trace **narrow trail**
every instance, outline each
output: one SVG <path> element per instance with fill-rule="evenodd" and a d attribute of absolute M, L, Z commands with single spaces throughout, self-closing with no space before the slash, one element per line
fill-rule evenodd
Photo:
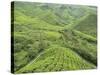
<path fill-rule="evenodd" d="M 34 63 L 36 62 L 36 59 L 37 61 L 39 57 L 49 51 L 50 50 L 45 51 L 45 50 L 39 54 L 36 58 L 32 60 L 27 64 L 23 67 L 21 68 L 17 71 L 16 72 L 16 73 L 28 66 L 29 66 Z"/>

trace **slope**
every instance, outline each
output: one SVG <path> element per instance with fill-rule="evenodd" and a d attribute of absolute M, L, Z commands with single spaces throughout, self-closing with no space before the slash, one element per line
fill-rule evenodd
<path fill-rule="evenodd" d="M 33 60 L 28 64 L 19 70 L 15 72 L 17 73 L 21 73 L 34 72 L 43 72 L 47 71 L 45 72 L 52 71 L 56 71 L 67 70 L 71 70 L 84 69 L 88 69 L 95 68 L 95 67 L 94 65 L 89 63 L 80 57 L 74 52 L 71 50 L 67 48 L 61 47 L 58 45 L 53 45 L 53 46 L 48 49 L 47 49 L 41 54 Z"/>
<path fill-rule="evenodd" d="M 14 17 L 14 32 L 14 36 L 12 34 L 12 37 L 14 37 L 14 61 L 14 72 L 17 73 L 37 72 L 46 71 L 44 72 L 51 71 L 56 71 L 69 70 L 88 69 L 92 69 L 96 68 L 97 64 L 97 55 L 96 46 L 97 42 L 96 35 L 96 17 L 95 10 L 88 6 L 84 7 L 86 6 L 64 5 L 57 4 L 39 3 L 35 3 L 19 2 L 15 2 Z M 95 21 L 93 20 L 94 18 L 95 20 Z M 77 14 L 78 12 L 78 16 Z M 93 37 L 92 35 L 93 33 Z"/>

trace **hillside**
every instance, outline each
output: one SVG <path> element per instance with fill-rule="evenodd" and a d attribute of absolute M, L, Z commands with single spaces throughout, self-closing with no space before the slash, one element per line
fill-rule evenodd
<path fill-rule="evenodd" d="M 96 36 L 97 32 L 96 31 L 97 19 L 96 8 L 91 6 L 72 5 L 60 4 L 37 3 L 24 2 L 14 2 L 14 11 L 12 11 L 14 14 L 14 21 L 12 25 L 14 25 L 14 31 L 12 36 L 14 39 L 14 46 L 12 43 L 12 47 L 14 47 L 14 73 L 19 73 L 38 72 L 59 71 L 75 70 L 86 69 L 95 69 L 97 66 L 97 41 Z"/>

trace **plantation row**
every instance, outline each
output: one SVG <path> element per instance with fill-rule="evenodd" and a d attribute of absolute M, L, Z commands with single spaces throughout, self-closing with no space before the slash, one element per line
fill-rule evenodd
<path fill-rule="evenodd" d="M 63 40 L 65 45 L 66 45 L 66 47 L 70 48 L 81 56 L 88 61 L 96 65 L 97 65 L 97 60 L 96 62 L 97 58 L 96 60 L 97 53 L 96 48 L 96 39 L 94 37 L 92 38 L 93 37 L 82 33 L 78 31 L 76 32 L 75 30 L 74 32 L 70 30 L 68 31 L 63 31 L 62 34 L 63 34 L 62 37 Z M 75 35 L 76 34 L 78 35 Z"/>
<path fill-rule="evenodd" d="M 96 44 L 97 46 L 96 29 L 96 11 L 94 11 L 95 7 L 81 6 L 53 4 L 49 5 L 50 4 L 33 3 L 19 2 L 15 2 L 14 11 L 14 31 L 12 37 L 14 37 L 14 44 L 11 45 L 14 47 L 14 72 L 17 73 L 39 72 L 58 71 L 74 70 L 85 69 L 95 69 L 97 65 L 97 49 Z"/>
<path fill-rule="evenodd" d="M 91 38 L 88 34 L 89 37 L 88 38 L 86 34 L 82 35 L 84 34 L 82 32 L 81 35 L 79 31 L 71 30 L 66 30 L 58 32 L 54 31 L 40 30 L 41 31 L 37 30 L 36 32 L 36 30 L 32 32 L 27 35 L 30 35 L 30 40 L 28 36 L 26 38 L 27 33 L 19 32 L 17 33 L 16 31 L 15 36 L 16 36 L 15 41 L 16 45 L 15 43 L 16 46 L 15 47 L 16 49 L 14 50 L 18 52 L 15 54 L 15 58 L 19 58 L 17 59 L 21 61 L 22 60 L 22 64 L 24 62 L 25 63 L 20 65 L 19 70 L 23 67 L 29 63 L 30 63 L 31 60 L 36 60 L 33 58 L 36 58 L 38 53 L 40 53 L 43 51 L 45 50 L 43 49 L 50 48 L 50 45 L 55 44 L 57 44 L 63 47 L 69 48 L 77 53 L 83 58 L 91 63 L 95 64 L 95 65 L 97 64 L 95 60 L 96 60 L 96 50 L 95 52 L 96 46 L 96 40 Z M 24 46 L 24 51 L 20 51 L 19 53 L 18 48 L 20 47 L 21 45 L 23 49 Z M 46 57 L 52 52 L 49 52 L 48 55 L 45 55 Z M 18 43 L 20 46 L 17 46 L 16 44 Z M 24 45 L 22 46 L 21 44 L 23 43 Z M 32 49 L 37 49 L 36 51 Z M 23 58 L 20 58 L 21 55 Z M 19 63 L 16 63 L 16 65 L 19 64 Z M 23 55 L 20 53 L 24 53 Z M 56 54 L 52 54 L 50 55 L 54 55 Z M 27 41 L 22 41 L 24 40 L 25 40 Z M 58 53 L 57 53 L 58 55 L 60 54 Z M 23 59 L 25 60 L 23 61 L 22 59 Z M 17 62 L 17 61 L 18 60 L 14 61 Z M 89 42 L 88 40 L 89 38 Z M 92 44 L 91 42 L 92 40 Z M 26 42 L 26 46 L 25 44 Z M 27 50 L 28 48 L 28 52 Z M 22 35 L 19 35 L 20 34 Z M 22 37 L 22 40 L 21 39 Z M 20 44 L 19 43 L 20 41 Z M 37 51 L 38 49 L 38 52 Z"/>
<path fill-rule="evenodd" d="M 15 51 L 18 53 L 15 53 L 15 58 L 16 58 L 19 58 L 17 59 L 19 60 L 16 59 L 16 61 L 15 61 L 16 63 L 17 61 L 16 65 L 17 68 L 17 64 L 19 64 L 20 63 L 20 65 L 19 69 L 17 69 L 17 71 L 21 69 L 22 68 L 33 60 L 34 61 L 36 57 L 40 54 L 37 53 L 40 53 L 46 49 L 47 48 L 51 48 L 52 43 L 53 44 L 56 44 L 63 47 L 69 48 L 75 52 L 80 56 L 89 62 L 95 64 L 95 65 L 97 64 L 96 61 L 96 55 L 97 55 L 95 50 L 96 48 L 96 41 L 95 39 L 91 39 L 91 37 L 87 37 L 87 34 L 86 36 L 82 34 L 84 33 L 82 33 L 80 34 L 78 30 L 78 34 L 75 30 L 71 31 L 73 30 L 61 31 L 59 32 L 46 30 L 45 32 L 45 30 L 41 31 L 43 30 L 37 31 L 39 30 L 32 32 L 34 33 L 29 33 L 28 35 L 30 34 L 30 39 L 27 38 L 29 37 L 25 37 L 25 39 L 23 37 L 28 33 L 24 33 L 20 32 L 21 35 L 19 35 L 19 33 L 14 34 L 16 35 L 15 42 L 16 42 L 15 46 L 16 44 L 15 49 L 16 47 Z M 45 55 L 44 55 L 46 58 L 50 55 L 57 55 L 57 53 L 59 57 L 60 56 L 59 52 L 54 53 L 56 54 L 51 54 L 54 52 L 49 52 Z M 22 47 L 23 48 L 24 46 L 24 50 L 23 50 L 19 52 L 18 50 L 19 46 L 21 48 L 21 45 Z M 54 59 L 51 63 L 48 61 L 50 60 L 51 62 L 51 59 L 48 58 L 47 60 L 49 65 L 50 64 L 51 64 L 53 61 L 54 63 Z M 63 56 L 61 61 L 66 61 L 62 59 L 65 57 L 64 56 L 62 53 L 62 57 Z M 71 69 L 66 67 L 65 70 L 69 70 Z M 44 60 L 44 59 L 41 61 L 39 62 L 43 62 L 42 61 L 46 63 Z M 53 58 L 55 58 L 56 61 L 58 57 L 56 59 L 56 57 L 52 57 Z M 52 50 L 55 51 L 56 51 L 56 49 Z M 59 50 L 61 53 L 62 48 L 61 50 Z M 21 63 L 20 62 L 18 62 L 20 59 Z M 62 62 L 63 66 L 64 65 L 63 63 L 65 62 Z M 23 46 L 22 45 L 23 42 L 24 45 Z M 18 47 L 17 45 L 18 43 L 19 45 Z M 19 57 L 21 56 L 24 58 Z M 39 59 L 41 57 L 40 55 Z M 33 70 L 34 69 L 30 70 L 33 71 Z M 25 40 L 27 41 L 22 41 Z M 58 48 L 57 51 L 59 48 L 58 46 Z M 24 53 L 23 55 L 21 54 Z M 45 71 L 44 68 L 43 70 Z M 62 70 L 64 69 L 59 69 Z M 88 40 L 89 38 L 89 42 Z M 91 42 L 92 40 L 92 44 Z M 19 43 L 20 41 L 20 45 Z M 26 46 L 25 44 L 26 42 Z M 56 62 L 58 62 L 57 60 Z M 24 61 L 24 65 L 23 63 Z M 54 65 L 53 67 L 55 67 Z M 75 69 L 77 69 L 76 67 Z M 53 71 L 52 69 L 51 71 Z M 25 72 L 27 72 L 26 70 Z M 32 34 L 32 37 L 31 35 Z M 21 39 L 22 37 L 22 40 Z M 82 70 L 82 67 L 81 68 Z"/>
<path fill-rule="evenodd" d="M 21 73 L 32 72 L 42 72 L 55 71 L 59 71 L 64 70 L 62 71 L 69 70 L 84 69 L 96 68 L 95 67 L 93 64 L 91 64 L 83 59 L 84 58 L 79 57 L 79 55 L 78 55 L 74 52 L 71 50 L 67 48 L 62 47 L 55 45 L 50 48 L 46 50 L 44 50 L 46 51 L 42 54 L 37 58 L 36 58 L 33 60 L 27 65 L 16 72 L 16 73 L 20 73 L 21 71 Z"/>

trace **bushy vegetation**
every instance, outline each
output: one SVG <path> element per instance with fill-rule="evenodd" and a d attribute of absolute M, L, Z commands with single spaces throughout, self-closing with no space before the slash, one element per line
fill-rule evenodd
<path fill-rule="evenodd" d="M 96 67 L 92 64 L 86 61 L 74 52 L 68 48 L 61 47 L 58 45 L 54 45 L 52 46 L 48 49 L 44 50 L 46 51 L 44 52 L 35 59 L 32 61 L 27 65 L 21 69 L 16 72 L 16 73 L 31 72 L 35 72 L 50 71 L 54 71 L 69 70 L 84 69 L 89 69 L 94 68 Z"/>
<path fill-rule="evenodd" d="M 14 73 L 19 73 L 38 72 L 58 71 L 76 70 L 85 69 L 95 69 L 97 66 L 97 49 L 96 47 L 97 43 L 96 32 L 97 19 L 96 8 L 94 7 L 88 6 L 68 5 L 56 4 L 38 3 L 18 2 L 14 2 L 14 31 L 12 36 L 14 39 L 14 45 L 11 46 L 14 46 Z"/>
<path fill-rule="evenodd" d="M 75 28 L 76 29 L 82 32 L 93 36 L 96 37 L 97 36 L 96 32 L 97 34 L 97 29 L 96 31 L 97 27 L 94 25 L 97 25 L 97 16 L 96 15 L 98 14 L 89 14 L 86 18 L 79 23 L 78 24 Z M 89 32 L 86 31 L 90 30 L 89 31 Z"/>

